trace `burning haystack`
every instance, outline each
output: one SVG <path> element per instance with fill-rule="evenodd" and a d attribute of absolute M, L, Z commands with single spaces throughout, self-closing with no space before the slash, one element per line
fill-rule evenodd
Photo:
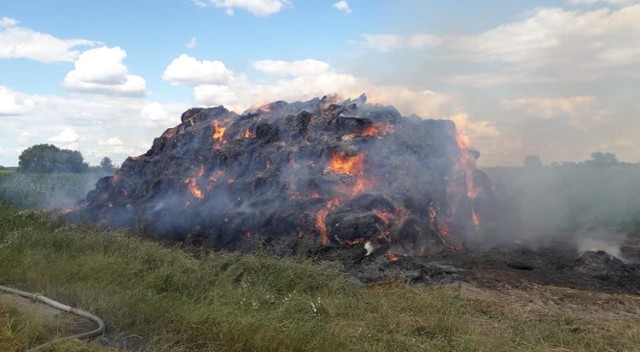
<path fill-rule="evenodd" d="M 113 226 L 138 226 L 164 239 L 190 242 L 218 248 L 238 249 L 281 240 L 296 242 L 305 240 L 330 245 L 364 245 L 369 252 L 380 248 L 388 249 L 388 255 L 422 255 L 445 248 L 458 249 L 466 237 L 475 234 L 482 213 L 481 204 L 492 196 L 485 174 L 474 168 L 478 153 L 467 149 L 458 134 L 454 122 L 401 116 L 393 107 L 367 104 L 364 96 L 357 99 L 336 103 L 327 98 L 291 103 L 278 101 L 238 115 L 222 107 L 191 109 L 182 114 L 181 124 L 165 131 L 144 155 L 128 158 L 114 175 L 101 180 L 72 217 Z"/>

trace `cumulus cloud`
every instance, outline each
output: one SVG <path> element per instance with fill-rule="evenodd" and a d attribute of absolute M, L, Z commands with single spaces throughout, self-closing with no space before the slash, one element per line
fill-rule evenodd
<path fill-rule="evenodd" d="M 111 137 L 105 140 L 100 140 L 98 141 L 98 145 L 103 146 L 120 146 L 124 145 L 124 142 L 118 137 Z"/>
<path fill-rule="evenodd" d="M 289 0 L 193 0 L 194 4 L 200 7 L 204 7 L 211 6 L 225 9 L 225 13 L 231 16 L 235 14 L 235 9 L 237 8 L 247 11 L 256 16 L 263 17 L 272 15 L 281 11 L 284 7 L 292 5 Z"/>
<path fill-rule="evenodd" d="M 162 104 L 158 102 L 151 102 L 142 109 L 140 113 L 142 117 L 151 121 L 164 121 L 168 119 L 168 114 L 166 110 Z"/>
<path fill-rule="evenodd" d="M 123 61 L 127 54 L 125 50 L 119 47 L 103 47 L 88 50 L 82 53 L 78 59 L 74 63 L 75 68 L 66 75 L 62 85 L 67 90 L 84 93 L 95 93 L 108 95 L 139 96 L 144 94 L 146 87 L 146 81 L 140 76 L 130 74 Z"/>
<path fill-rule="evenodd" d="M 0 86 L 0 116 L 15 115 L 21 115 L 31 110 L 35 104 L 33 100 L 25 97 L 22 95 L 12 91 L 6 87 Z"/>
<path fill-rule="evenodd" d="M 141 112 L 153 102 L 144 98 L 107 95 L 96 95 L 88 99 L 80 95 L 67 96 L 27 94 L 23 92 L 11 91 L 19 99 L 32 100 L 33 107 L 18 118 L 2 118 L 0 133 L 0 147 L 7 152 L 0 154 L 0 165 L 17 165 L 20 152 L 32 144 L 45 142 L 55 144 L 61 147 L 80 151 L 88 162 L 96 166 L 105 155 L 111 157 L 116 165 L 121 162 L 128 156 L 142 154 L 149 148 L 154 138 L 158 136 L 167 128 L 177 125 L 180 121 L 180 115 L 192 105 L 168 101 L 156 102 L 161 105 L 167 117 L 161 120 L 154 120 L 149 117 L 158 117 L 158 109 L 149 108 L 145 111 L 157 112 L 146 116 Z"/>
<path fill-rule="evenodd" d="M 344 1 L 340 1 L 333 4 L 333 7 L 339 10 L 349 14 L 353 12 L 352 11 L 348 2 L 343 0 Z"/>
<path fill-rule="evenodd" d="M 79 50 L 74 50 L 79 47 L 96 45 L 96 42 L 84 39 L 61 39 L 49 34 L 38 32 L 28 28 L 19 27 L 17 20 L 7 17 L 0 18 L 0 58 L 17 58 L 28 59 L 46 63 L 59 62 L 73 62 L 80 54 Z"/>
<path fill-rule="evenodd" d="M 172 84 L 182 84 L 192 86 L 207 84 L 222 84 L 226 83 L 233 78 L 233 72 L 226 67 L 222 61 L 216 61 L 198 60 L 186 54 L 182 54 L 171 62 L 165 70 L 163 74 L 162 78 Z"/>
<path fill-rule="evenodd" d="M 198 43 L 197 37 L 193 37 L 191 38 L 190 38 L 186 45 L 187 48 L 192 48 L 190 49 L 197 47 Z"/>
<path fill-rule="evenodd" d="M 73 128 L 69 127 L 64 129 L 60 132 L 60 133 L 53 137 L 49 138 L 49 141 L 57 143 L 71 144 L 72 143 L 79 141 L 80 137 L 78 133 Z"/>
<path fill-rule="evenodd" d="M 7 27 L 16 26 L 18 23 L 18 21 L 12 18 L 7 17 L 3 17 L 1 18 L 0 19 L 0 27 Z"/>
<path fill-rule="evenodd" d="M 326 72 L 329 68 L 328 64 L 324 62 L 312 59 L 307 59 L 303 60 L 290 61 L 276 60 L 261 60 L 253 63 L 254 68 L 265 73 L 281 76 L 289 76 L 293 77 L 302 76 L 308 76 L 319 75 Z"/>

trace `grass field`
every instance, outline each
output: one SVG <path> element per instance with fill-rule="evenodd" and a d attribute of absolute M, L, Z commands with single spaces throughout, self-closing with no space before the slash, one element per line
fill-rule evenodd
<path fill-rule="evenodd" d="M 148 350 L 159 351 L 442 351 L 547 351 L 564 349 L 571 351 L 631 351 L 640 345 L 640 327 L 593 321 L 582 321 L 578 318 L 549 312 L 525 312 L 510 306 L 489 301 L 464 298 L 455 287 L 415 287 L 396 281 L 367 286 L 353 280 L 332 265 L 301 262 L 258 255 L 244 255 L 229 253 L 199 253 L 140 240 L 127 233 L 69 226 L 43 213 L 0 206 L 0 279 L 2 283 L 34 292 L 42 292 L 55 299 L 97 313 L 107 321 L 109 332 L 119 331 L 146 337 Z M 33 341 L 39 330 L 17 328 L 14 333 L 2 333 L 0 341 Z"/>
<path fill-rule="evenodd" d="M 367 286 L 344 274 L 336 264 L 277 258 L 259 254 L 249 255 L 199 250 L 159 244 L 141 239 L 132 232 L 69 225 L 47 213 L 0 203 L 0 284 L 43 294 L 60 301 L 98 314 L 107 322 L 107 341 L 118 334 L 142 336 L 142 347 L 150 351 L 533 351 L 637 351 L 640 344 L 640 325 L 625 321 L 592 318 L 553 309 L 527 310 L 507 302 L 464 296 L 457 285 L 436 287 L 412 286 L 396 280 Z M 32 318 L 0 305 L 0 351 L 23 350 L 25 346 L 47 341 L 52 335 Z M 93 345 L 76 342 L 55 348 L 59 351 L 101 350 Z"/>

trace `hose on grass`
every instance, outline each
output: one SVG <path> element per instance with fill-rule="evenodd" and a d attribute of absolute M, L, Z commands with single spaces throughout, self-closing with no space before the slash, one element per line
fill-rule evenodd
<path fill-rule="evenodd" d="M 41 295 L 22 291 L 8 287 L 0 285 L 0 291 L 13 294 L 36 301 L 41 302 L 62 311 L 86 318 L 94 322 L 98 325 L 96 329 L 75 335 L 62 337 L 37 346 L 27 351 L 28 352 L 36 351 L 60 342 L 76 339 L 84 339 L 93 337 L 102 334 L 105 330 L 105 323 L 101 318 L 88 312 L 68 306 Z"/>

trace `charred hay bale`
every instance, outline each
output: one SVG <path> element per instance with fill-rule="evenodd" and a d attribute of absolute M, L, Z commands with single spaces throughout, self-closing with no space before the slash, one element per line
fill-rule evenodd
<path fill-rule="evenodd" d="M 305 102 L 289 103 L 278 101 L 238 115 L 222 107 L 191 109 L 182 114 L 180 125 L 165 131 L 145 154 L 127 159 L 113 177 L 101 180 L 76 212 L 88 214 L 87 218 L 112 226 L 140 226 L 164 239 L 197 242 L 223 248 L 245 248 L 250 232 L 254 242 L 273 242 L 281 237 L 293 238 L 315 236 L 317 241 L 347 244 L 369 240 L 398 242 L 424 248 L 426 230 L 435 231 L 437 221 L 468 223 L 473 213 L 473 201 L 456 208 L 449 200 L 449 183 L 460 178 L 458 167 L 464 154 L 452 122 L 403 118 L 395 108 L 366 104 L 364 97 L 336 104 L 335 98 L 326 97 Z M 485 183 L 482 174 L 473 175 L 481 183 Z"/>

